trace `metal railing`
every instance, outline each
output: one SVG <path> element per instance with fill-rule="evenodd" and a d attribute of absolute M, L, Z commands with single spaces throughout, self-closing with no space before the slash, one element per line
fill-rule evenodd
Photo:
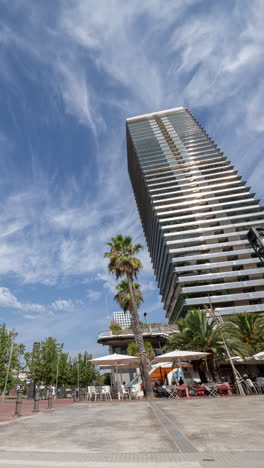
<path fill-rule="evenodd" d="M 141 328 L 143 335 L 146 334 L 164 334 L 168 335 L 172 333 L 178 332 L 178 329 L 176 325 L 146 325 Z M 103 338 L 105 338 L 115 336 L 134 335 L 133 331 L 130 327 L 129 329 L 121 330 L 108 330 L 102 331 L 98 333 L 98 339 Z"/>

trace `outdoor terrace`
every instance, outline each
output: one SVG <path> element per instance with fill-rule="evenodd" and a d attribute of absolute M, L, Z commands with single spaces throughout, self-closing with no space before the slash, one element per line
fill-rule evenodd
<path fill-rule="evenodd" d="M 172 333 L 178 332 L 178 329 L 176 325 L 158 324 L 150 324 L 148 325 L 142 325 L 143 338 L 148 341 L 152 343 L 157 343 L 158 340 L 162 344 L 164 344 L 168 336 Z M 133 340 L 134 334 L 132 328 L 122 330 L 108 330 L 99 332 L 97 341 L 99 344 L 115 346 L 120 344 L 125 345 Z"/>

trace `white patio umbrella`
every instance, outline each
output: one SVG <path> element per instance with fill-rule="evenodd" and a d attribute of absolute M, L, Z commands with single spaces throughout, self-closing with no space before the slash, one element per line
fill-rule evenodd
<path fill-rule="evenodd" d="M 211 353 L 202 352 L 198 352 L 183 350 L 174 350 L 174 351 L 158 356 L 154 358 L 154 362 L 174 362 L 182 360 L 189 360 L 187 361 L 198 360 L 204 358 L 210 354 Z"/>
<path fill-rule="evenodd" d="M 257 353 L 252 356 L 245 358 L 244 363 L 247 364 L 264 364 L 264 351 Z"/>
<path fill-rule="evenodd" d="M 125 364 L 111 365 L 112 364 L 106 365 L 100 365 L 99 368 L 100 370 L 107 369 L 115 369 L 117 368 L 118 370 L 123 369 L 133 369 L 137 368 L 140 364 L 140 362 L 134 361 L 133 362 L 129 362 Z"/>
<path fill-rule="evenodd" d="M 118 369 L 121 368 L 125 369 L 126 368 L 133 367 L 131 368 L 137 367 L 140 363 L 140 359 L 137 357 L 133 356 L 114 353 L 109 355 L 108 355 L 98 358 L 91 359 L 90 362 L 96 365 L 99 365 L 102 370 L 102 368 L 107 369 L 115 369 L 116 380 L 116 384 L 118 387 Z M 129 366 L 130 367 L 125 367 L 125 366 Z"/>
<path fill-rule="evenodd" d="M 115 354 L 110 354 L 102 357 L 91 359 L 90 362 L 96 365 L 103 366 L 109 366 L 107 365 L 114 366 L 114 367 L 122 364 L 133 363 L 138 364 L 139 362 L 139 358 L 134 356 L 120 354 L 114 353 Z"/>
<path fill-rule="evenodd" d="M 253 358 L 255 360 L 260 361 L 264 361 L 264 351 L 263 351 L 261 352 L 260 352 L 256 354 L 254 354 L 251 358 L 251 359 Z"/>
<path fill-rule="evenodd" d="M 246 357 L 243 359 L 239 356 L 232 357 L 232 359 L 238 363 L 243 364 L 264 364 L 264 351 L 263 351 L 249 357 Z"/>
<path fill-rule="evenodd" d="M 154 362 L 177 362 L 178 369 L 179 368 L 183 367 L 181 361 L 182 360 L 189 360 L 187 361 L 197 360 L 201 359 L 209 355 L 210 353 L 201 352 L 197 352 L 185 350 L 174 350 L 174 351 L 158 356 L 154 358 Z"/>

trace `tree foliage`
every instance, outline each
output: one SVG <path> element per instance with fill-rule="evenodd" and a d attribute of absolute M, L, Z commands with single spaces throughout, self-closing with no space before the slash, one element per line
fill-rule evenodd
<path fill-rule="evenodd" d="M 264 347 L 264 315 L 254 315 L 250 313 L 242 313 L 235 316 L 231 317 L 223 324 L 222 329 L 226 337 L 232 336 L 239 342 L 243 344 L 243 353 L 238 352 L 243 357 L 246 355 L 251 356 L 259 352 L 263 351 Z"/>
<path fill-rule="evenodd" d="M 127 279 L 122 279 L 118 285 L 116 287 L 117 292 L 115 296 L 114 295 L 114 300 L 117 302 L 124 311 L 125 312 L 130 311 L 128 312 L 132 312 L 133 307 L 129 290 L 129 286 L 128 281 Z M 141 304 L 144 300 L 143 294 L 140 288 L 140 284 L 138 283 L 133 282 L 132 286 L 133 288 L 134 294 L 134 298 L 137 308 L 139 308 Z"/>
<path fill-rule="evenodd" d="M 79 353 L 77 358 L 70 358 L 68 362 L 67 384 L 71 387 L 78 386 L 78 380 L 81 388 L 91 384 L 94 379 L 98 380 L 100 375 L 98 370 L 96 370 L 95 366 L 90 362 L 90 358 L 91 360 L 93 356 L 86 351 L 83 353 L 85 354 Z"/>
<path fill-rule="evenodd" d="M 98 377 L 98 372 L 93 365 L 89 361 L 93 356 L 86 351 L 83 353 L 85 354 L 79 353 L 77 358 L 72 358 L 67 355 L 69 354 L 62 351 L 63 345 L 58 344 L 55 338 L 50 337 L 45 340 L 34 343 L 32 352 L 25 354 L 27 365 L 32 379 L 36 384 L 53 385 L 56 383 L 57 368 L 58 368 L 58 386 L 62 386 L 77 387 L 79 373 L 79 378 L 80 386 L 86 386 L 90 384 L 94 378 Z"/>
<path fill-rule="evenodd" d="M 109 327 L 111 331 L 116 332 L 122 331 L 123 330 L 120 324 L 117 322 L 113 320 L 110 325 Z"/>
<path fill-rule="evenodd" d="M 127 349 L 127 354 L 133 356 L 139 356 L 139 350 L 136 342 L 134 341 L 133 341 L 129 343 Z M 149 360 L 151 360 L 154 358 L 155 354 L 153 347 L 151 343 L 147 341 L 144 341 L 144 344 L 145 350 Z"/>
<path fill-rule="evenodd" d="M 127 276 L 131 278 L 136 278 L 138 273 L 143 267 L 141 261 L 134 256 L 143 248 L 141 244 L 132 245 L 132 238 L 128 236 L 123 236 L 119 234 L 106 244 L 110 247 L 110 252 L 107 252 L 103 255 L 109 259 L 108 270 L 111 273 L 115 274 L 116 278 L 118 279 L 123 276 Z"/>
<path fill-rule="evenodd" d="M 0 391 L 3 391 L 7 374 L 8 365 L 9 361 L 12 344 L 12 332 L 7 329 L 5 324 L 0 325 Z M 14 343 L 12 352 L 10 369 L 8 377 L 7 386 L 7 390 L 9 390 L 14 386 L 15 380 L 15 372 L 19 365 L 19 360 L 18 356 L 19 356 L 18 350 L 21 345 L 17 345 Z"/>
<path fill-rule="evenodd" d="M 108 271 L 116 276 L 116 278 L 126 277 L 129 296 L 129 300 L 121 297 L 122 293 L 121 288 L 117 299 L 124 311 L 125 301 L 127 304 L 125 307 L 130 307 L 131 320 L 135 339 L 138 346 L 141 362 L 142 376 L 145 389 L 145 393 L 147 397 L 152 397 L 153 393 L 149 376 L 148 369 L 147 357 L 144 346 L 144 342 L 142 332 L 139 321 L 138 309 L 136 293 L 136 289 L 134 285 L 134 280 L 136 279 L 139 272 L 143 267 L 142 263 L 135 255 L 139 252 L 142 247 L 140 244 L 133 245 L 131 237 L 119 234 L 106 244 L 110 247 L 110 251 L 105 253 L 105 257 L 109 258 Z"/>
<path fill-rule="evenodd" d="M 175 333 L 169 336 L 166 346 L 166 351 L 171 351 L 177 349 L 206 352 L 210 353 L 207 359 L 208 368 L 214 380 L 219 380 L 219 370 L 220 360 L 226 359 L 226 353 L 222 335 L 218 323 L 212 318 L 208 319 L 206 310 L 197 309 L 189 310 L 185 317 L 178 320 L 177 325 L 179 329 L 179 333 Z M 245 349 L 242 343 L 231 333 L 225 334 L 225 339 L 231 353 L 244 355 Z"/>

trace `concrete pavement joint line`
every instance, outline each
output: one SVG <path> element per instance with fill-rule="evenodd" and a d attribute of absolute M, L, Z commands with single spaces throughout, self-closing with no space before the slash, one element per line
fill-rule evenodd
<path fill-rule="evenodd" d="M 183 453 L 195 452 L 199 452 L 197 450 L 191 443 L 181 432 L 177 430 L 175 426 L 165 415 L 155 402 L 151 401 L 148 402 L 148 403 L 152 410 L 155 415 L 163 425 L 173 440 L 178 450 Z"/>

